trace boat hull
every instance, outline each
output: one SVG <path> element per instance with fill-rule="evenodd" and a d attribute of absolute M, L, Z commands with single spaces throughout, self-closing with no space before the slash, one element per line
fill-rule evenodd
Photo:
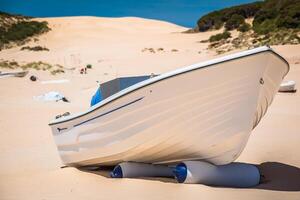
<path fill-rule="evenodd" d="M 237 59 L 231 59 L 198 68 L 194 66 L 189 70 L 171 75 L 167 75 L 163 78 L 156 77 L 149 81 L 141 84 L 138 88 L 131 88 L 123 94 L 109 99 L 100 106 L 94 108 L 89 112 L 50 124 L 58 150 L 63 161 L 67 165 L 75 166 L 92 165 L 114 165 L 126 161 L 131 161 L 149 163 L 175 163 L 187 160 L 204 160 L 216 164 L 226 164 L 232 162 L 240 155 L 246 144 L 252 129 L 257 125 L 271 103 L 283 78 L 288 70 L 288 64 L 272 51 L 263 51 L 258 53 L 242 56 Z"/>

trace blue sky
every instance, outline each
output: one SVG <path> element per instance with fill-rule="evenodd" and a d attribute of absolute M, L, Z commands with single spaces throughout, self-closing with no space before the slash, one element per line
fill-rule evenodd
<path fill-rule="evenodd" d="M 254 2 L 253 0 L 177 0 L 0 0 L 0 10 L 3 11 L 17 14 L 21 14 L 36 17 L 74 16 L 96 16 L 111 17 L 134 16 L 146 18 L 157 19 L 167 21 L 187 27 L 194 27 L 199 17 L 211 11 L 220 9 L 225 7 L 247 3 Z"/>

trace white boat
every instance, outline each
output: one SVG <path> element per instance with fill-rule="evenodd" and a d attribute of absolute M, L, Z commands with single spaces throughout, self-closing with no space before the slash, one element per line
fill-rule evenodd
<path fill-rule="evenodd" d="M 169 164 L 189 160 L 203 160 L 217 165 L 230 163 L 238 157 L 244 148 L 252 130 L 259 122 L 266 112 L 279 88 L 281 82 L 289 70 L 289 63 L 269 47 L 257 48 L 196 64 L 150 78 L 128 87 L 107 97 L 83 113 L 63 117 L 50 122 L 53 134 L 59 153 L 64 164 L 71 166 L 100 165 L 114 165 L 126 161 L 160 164 Z"/>
<path fill-rule="evenodd" d="M 280 84 L 279 92 L 296 92 L 296 90 L 295 85 L 296 87 L 296 82 L 292 80 L 288 81 L 285 81 Z"/>

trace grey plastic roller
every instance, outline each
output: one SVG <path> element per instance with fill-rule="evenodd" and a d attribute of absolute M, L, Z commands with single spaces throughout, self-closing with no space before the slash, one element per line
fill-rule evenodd
<path fill-rule="evenodd" d="M 114 178 L 127 178 L 146 177 L 174 177 L 172 170 L 172 169 L 167 166 L 161 165 L 155 165 L 142 163 L 130 162 L 123 162 L 116 166 L 111 173 L 111 177 Z"/>
<path fill-rule="evenodd" d="M 217 166 L 206 162 L 198 161 L 186 161 L 177 165 L 173 170 L 175 177 L 179 183 L 198 183 L 208 185 L 220 186 L 227 187 L 238 187 L 242 188 L 251 187 L 258 185 L 260 181 L 260 174 L 258 168 L 254 165 L 242 163 L 229 163 L 231 164 Z"/>

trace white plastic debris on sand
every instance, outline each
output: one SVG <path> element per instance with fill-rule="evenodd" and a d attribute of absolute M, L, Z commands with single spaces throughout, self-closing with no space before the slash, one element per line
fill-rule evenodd
<path fill-rule="evenodd" d="M 13 77 L 13 75 L 9 74 L 0 74 L 0 80 L 2 78 Z"/>
<path fill-rule="evenodd" d="M 43 101 L 58 101 L 63 99 L 64 97 L 63 95 L 58 92 L 54 91 L 50 91 L 52 92 L 49 92 L 45 94 L 38 96 L 34 96 L 34 98 L 33 96 L 34 100 Z"/>
<path fill-rule="evenodd" d="M 295 92 L 296 90 L 295 85 L 296 87 L 296 82 L 292 80 L 288 81 L 285 81 L 281 83 L 279 90 L 279 92 Z"/>
<path fill-rule="evenodd" d="M 1 72 L 0 70 L 0 78 L 13 77 L 23 77 L 27 75 L 28 73 L 28 71 L 11 72 Z"/>

